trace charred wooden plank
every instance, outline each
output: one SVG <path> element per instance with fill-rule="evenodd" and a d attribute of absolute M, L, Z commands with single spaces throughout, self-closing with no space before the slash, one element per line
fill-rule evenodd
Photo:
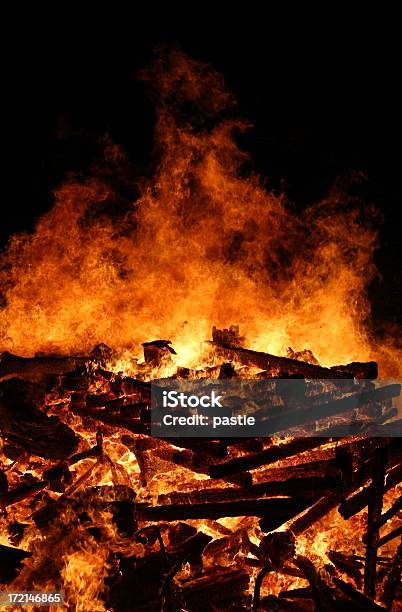
<path fill-rule="evenodd" d="M 293 596 L 285 597 L 270 595 L 262 597 L 261 599 L 259 611 L 280 612 L 312 612 L 313 609 L 311 589 L 307 589 L 310 593 L 310 597 L 299 597 Z M 291 590 L 284 592 L 291 594 Z M 293 589 L 296 591 L 303 589 Z"/>
<path fill-rule="evenodd" d="M 246 365 L 253 365 L 264 370 L 274 371 L 276 375 L 287 374 L 300 374 L 309 379 L 320 378 L 324 379 L 351 378 L 357 377 L 361 378 L 374 379 L 378 376 L 377 364 L 375 362 L 361 363 L 352 363 L 345 366 L 335 366 L 332 368 L 328 368 L 285 357 L 280 357 L 266 353 L 238 347 L 230 346 L 226 346 L 213 342 L 207 342 L 206 344 L 214 355 L 225 360 L 232 361 Z"/>
<path fill-rule="evenodd" d="M 375 598 L 376 573 L 377 551 L 379 536 L 379 526 L 376 527 L 381 516 L 383 503 L 384 483 L 386 468 L 387 453 L 386 449 L 380 449 L 376 454 L 374 462 L 372 480 L 368 504 L 368 535 L 366 547 L 366 557 L 364 577 L 364 593 L 372 598 Z"/>
<path fill-rule="evenodd" d="M 168 557 L 173 562 L 182 561 L 180 562 L 186 561 L 192 564 L 201 565 L 201 556 L 205 548 L 212 541 L 212 537 L 202 532 L 199 532 L 194 535 L 182 541 L 175 546 L 168 550 Z"/>
<path fill-rule="evenodd" d="M 196 473 L 204 474 L 208 474 L 208 469 L 211 462 L 216 460 L 216 453 L 220 451 L 208 445 L 208 441 L 206 441 L 206 450 L 192 451 L 186 448 L 176 448 L 165 443 L 155 448 L 153 454 L 163 460 L 171 462 L 178 466 L 186 468 Z M 252 484 L 252 475 L 248 472 L 243 472 L 222 478 L 225 482 L 229 482 L 238 486 L 247 487 Z M 137 453 L 137 460 L 139 456 Z M 212 455 L 210 452 L 212 449 Z"/>
<path fill-rule="evenodd" d="M 378 547 L 384 546 L 386 544 L 396 538 L 402 535 L 402 526 L 396 528 L 387 534 L 381 537 L 378 542 Z"/>
<path fill-rule="evenodd" d="M 209 473 L 212 478 L 220 478 L 246 470 L 252 470 L 263 465 L 268 465 L 282 459 L 290 457 L 300 453 L 320 446 L 328 442 L 328 438 L 303 438 L 291 441 L 286 443 L 273 446 L 258 453 L 236 458 L 223 463 L 209 466 Z"/>
<path fill-rule="evenodd" d="M 279 599 L 312 599 L 312 591 L 310 587 L 299 587 L 301 588 L 289 589 L 291 590 L 282 591 L 279 595 Z"/>
<path fill-rule="evenodd" d="M 239 473 L 243 470 L 252 470 L 259 467 L 273 463 L 279 460 L 283 460 L 307 451 L 316 449 L 327 444 L 331 438 L 326 437 L 310 437 L 294 439 L 286 443 L 275 445 L 258 453 L 239 457 L 229 461 L 218 464 L 210 465 L 209 469 L 209 473 L 212 478 L 217 478 Z M 357 459 L 365 453 L 367 444 L 380 445 L 384 443 L 380 441 L 367 442 L 367 439 L 358 437 L 351 439 L 340 447 L 357 457 Z M 328 455 L 328 459 L 335 455 L 333 450 Z"/>
<path fill-rule="evenodd" d="M 5 508 L 16 503 L 18 503 L 40 491 L 47 487 L 49 483 L 48 481 L 40 481 L 30 484 L 22 485 L 18 487 L 11 489 L 4 495 L 2 497 L 0 501 L 0 507 Z"/>
<path fill-rule="evenodd" d="M 40 382 L 47 376 L 53 374 L 62 374 L 73 371 L 78 367 L 84 367 L 89 365 L 92 361 L 90 357 L 72 356 L 62 357 L 64 356 L 28 357 L 22 357 L 6 352 L 0 353 L 0 380 L 9 377 L 18 377 L 35 382 Z"/>
<path fill-rule="evenodd" d="M 298 516 L 291 521 L 290 520 L 289 528 L 295 535 L 299 535 L 337 506 L 344 495 L 343 490 L 335 490 L 335 491 L 326 496 L 322 497 Z M 266 532 L 266 526 L 264 522 L 263 524 L 260 524 L 262 529 Z"/>
<path fill-rule="evenodd" d="M 324 419 L 337 416 L 344 413 L 352 413 L 356 408 L 360 408 L 371 402 L 381 402 L 399 396 L 401 392 L 401 384 L 391 384 L 383 387 L 374 389 L 367 391 L 361 391 L 339 399 L 335 399 L 319 405 L 311 405 L 311 402 L 307 402 L 306 405 L 302 405 L 296 409 L 292 406 L 284 406 L 272 411 L 272 417 L 269 409 L 264 412 L 265 420 L 259 419 L 261 425 L 270 435 L 275 432 L 286 431 L 292 428 L 299 427 Z"/>
<path fill-rule="evenodd" d="M 78 368 L 87 368 L 95 363 L 101 365 L 103 361 L 99 347 L 95 347 L 88 356 L 74 355 L 70 356 L 56 355 L 36 355 L 33 357 L 24 357 L 16 355 L 6 351 L 0 354 L 0 379 L 17 376 L 34 382 L 39 382 L 45 379 L 49 375 L 59 375 L 72 372 Z M 102 350 L 103 359 L 105 355 L 104 350 Z"/>
<path fill-rule="evenodd" d="M 268 516 L 272 523 L 280 525 L 301 510 L 306 504 L 305 499 L 281 498 L 267 498 L 269 499 L 246 500 L 217 503 L 175 504 L 153 506 L 137 505 L 137 516 L 139 520 L 152 522 L 161 521 L 167 521 L 203 519 L 215 519 L 227 517 L 248 516 L 255 516 L 257 517 Z"/>
<path fill-rule="evenodd" d="M 249 585 L 249 575 L 247 571 L 243 569 L 231 568 L 224 569 L 220 568 L 211 573 L 187 581 L 181 584 L 180 592 L 189 610 L 208 610 L 212 604 L 216 604 L 235 597 L 239 597 L 245 592 Z"/>
<path fill-rule="evenodd" d="M 39 409 L 45 399 L 45 391 L 41 385 L 14 378 L 0 382 L 0 431 L 5 438 L 24 449 L 27 453 L 34 454 L 47 459 L 63 459 L 72 454 L 77 448 L 79 439 L 72 429 L 63 423 L 55 416 L 49 417 Z"/>
<path fill-rule="evenodd" d="M 327 556 L 334 565 L 340 572 L 344 573 L 354 580 L 355 584 L 359 589 L 362 584 L 363 578 L 361 570 L 364 568 L 363 564 L 353 558 L 338 551 L 333 551 L 331 550 L 327 552 Z"/>
<path fill-rule="evenodd" d="M 150 423 L 139 418 L 121 415 L 111 414 L 104 410 L 93 412 L 89 412 L 78 410 L 77 412 L 82 416 L 86 417 L 95 424 L 102 423 L 110 427 L 114 430 L 126 430 L 132 433 L 149 435 L 151 430 Z"/>
<path fill-rule="evenodd" d="M 305 511 L 290 522 L 289 527 L 295 534 L 300 534 L 325 515 L 332 509 L 337 507 L 341 508 L 343 504 L 351 501 L 345 499 L 363 485 L 371 476 L 372 463 L 370 461 L 363 463 L 359 469 L 350 475 L 351 480 L 346 479 L 344 483 L 339 485 L 334 491 L 327 496 L 321 498 Z M 389 440 L 375 439 L 365 441 L 363 448 L 368 449 L 370 444 L 381 447 L 382 443 L 385 447 L 389 442 Z M 395 486 L 394 479 L 397 475 L 393 474 L 394 478 L 387 478 L 385 489 Z M 354 508 L 362 503 L 359 497 L 357 503 L 354 504 Z M 368 496 L 365 503 L 363 502 L 362 509 L 368 502 Z M 342 513 L 343 518 L 348 518 Z M 355 497 L 361 495 L 358 492 Z M 352 446 L 352 455 L 353 453 L 353 444 Z M 394 471 L 390 470 L 389 474 Z"/>
<path fill-rule="evenodd" d="M 182 504 L 191 503 L 207 503 L 214 502 L 218 503 L 228 501 L 236 501 L 248 499 L 256 499 L 268 496 L 297 496 L 309 498 L 317 497 L 332 490 L 336 484 L 336 480 L 331 477 L 313 477 L 304 478 L 295 478 L 282 481 L 270 481 L 254 485 L 247 488 L 216 488 L 192 491 L 183 493 L 173 492 L 159 495 L 158 499 L 158 503 Z"/>
<path fill-rule="evenodd" d="M 339 507 L 339 512 L 344 519 L 348 519 L 350 518 L 362 510 L 368 504 L 370 496 L 370 486 L 366 486 L 363 490 L 356 493 L 351 497 L 343 501 L 342 502 Z M 401 482 L 402 478 L 402 463 L 392 468 L 387 472 L 387 475 L 384 488 L 384 492 L 386 492 Z"/>
<path fill-rule="evenodd" d="M 230 554 L 232 558 L 239 552 L 241 548 L 243 543 L 242 534 L 240 531 L 235 531 L 229 535 L 213 540 L 207 545 L 204 551 L 204 556 L 209 557 L 216 562 L 217 557 L 224 554 L 226 555 Z"/>
<path fill-rule="evenodd" d="M 98 444 L 88 449 L 70 456 L 66 462 L 69 467 L 79 462 L 88 458 L 96 458 L 100 456 L 102 452 L 102 448 Z"/>
<path fill-rule="evenodd" d="M 373 527 L 378 529 L 384 525 L 399 512 L 402 508 L 402 496 L 396 500 L 388 510 L 382 514 L 378 522 L 374 523 Z M 367 543 L 367 532 L 363 537 L 363 543 Z"/>
<path fill-rule="evenodd" d="M 333 581 L 335 585 L 349 600 L 349 605 L 357 612 L 367 612 L 365 611 L 379 612 L 385 610 L 382 606 L 373 601 L 371 598 L 357 590 L 351 583 L 344 581 L 334 576 Z"/>
<path fill-rule="evenodd" d="M 270 440 L 266 438 L 225 438 L 224 442 L 226 443 L 228 447 L 234 448 L 248 453 L 254 452 L 255 453 L 261 452 L 264 448 L 264 443 L 267 444 Z"/>
<path fill-rule="evenodd" d="M 395 599 L 400 582 L 401 578 L 402 564 L 402 541 L 401 541 L 395 554 L 392 564 L 391 569 L 386 578 L 384 582 L 383 591 L 381 596 L 381 600 L 386 606 L 388 610 L 391 610 L 394 599 Z"/>
<path fill-rule="evenodd" d="M 335 590 L 328 582 L 323 579 L 321 575 L 316 569 L 313 563 L 307 558 L 301 555 L 298 555 L 293 562 L 301 571 L 309 583 L 313 600 L 315 605 L 314 609 L 319 611 L 340 610 L 339 599 Z"/>

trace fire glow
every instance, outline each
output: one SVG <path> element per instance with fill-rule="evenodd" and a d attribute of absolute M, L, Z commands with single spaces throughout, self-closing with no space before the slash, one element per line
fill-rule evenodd
<path fill-rule="evenodd" d="M 4 257 L 1 279 L 5 307 L 0 311 L 0 328 L 2 349 L 25 356 L 37 353 L 86 354 L 95 344 L 105 341 L 122 355 L 137 355 L 139 342 L 168 336 L 185 366 L 199 362 L 199 345 L 209 336 L 212 325 L 224 328 L 237 321 L 248 340 L 249 347 L 283 355 L 289 345 L 296 350 L 311 349 L 320 363 L 327 365 L 381 357 L 385 361 L 383 375 L 396 375 L 398 365 L 391 351 L 373 345 L 366 328 L 370 309 L 365 290 L 376 272 L 371 257 L 378 241 L 369 207 L 362 208 L 336 185 L 326 199 L 297 214 L 284 195 L 266 191 L 258 175 L 245 176 L 240 165 L 248 158 L 236 145 L 235 133 L 247 129 L 243 122 L 226 117 L 232 115 L 232 98 L 225 90 L 221 76 L 176 52 L 144 75 L 158 91 L 156 102 L 158 118 L 154 136 L 160 161 L 155 176 L 141 185 L 142 195 L 122 212 L 111 214 L 119 197 L 100 171 L 86 180 L 69 179 L 56 191 L 54 207 L 38 221 L 34 234 L 14 236 Z M 115 172 L 124 173 L 127 162 L 123 150 L 106 140 L 104 157 Z M 181 108 L 189 104 L 201 127 L 191 127 Z"/>
<path fill-rule="evenodd" d="M 174 50 L 142 75 L 154 92 L 157 115 L 155 147 L 159 162 L 153 178 L 141 181 L 139 198 L 119 208 L 119 193 L 109 175 L 117 174 L 122 182 L 133 181 L 125 151 L 105 138 L 104 163 L 86 180 L 69 179 L 56 190 L 53 208 L 39 219 L 32 234 L 13 235 L 4 254 L 0 275 L 3 305 L 0 311 L 1 384 L 0 421 L 2 447 L 0 451 L 1 539 L 11 572 L 0 576 L 5 590 L 64 590 L 69 609 L 85 612 L 109 610 L 313 610 L 352 606 L 359 610 L 400 604 L 396 572 L 400 566 L 400 530 L 400 446 L 389 438 L 370 439 L 362 434 L 335 442 L 329 435 L 318 438 L 162 441 L 149 436 L 149 381 L 156 377 L 199 378 L 281 378 L 328 379 L 328 388 L 318 390 L 340 401 L 344 398 L 331 379 L 349 380 L 366 379 L 369 393 L 379 365 L 381 376 L 402 376 L 400 353 L 390 340 L 382 344 L 370 331 L 370 306 L 366 291 L 376 272 L 372 257 L 378 243 L 375 211 L 365 207 L 337 183 L 326 199 L 298 212 L 283 193 L 269 192 L 261 178 L 243 169 L 248 156 L 237 146 L 236 135 L 249 127 L 234 116 L 234 102 L 220 74 Z M 395 394 L 387 389 L 381 399 L 368 401 L 370 416 L 386 427 Z"/>

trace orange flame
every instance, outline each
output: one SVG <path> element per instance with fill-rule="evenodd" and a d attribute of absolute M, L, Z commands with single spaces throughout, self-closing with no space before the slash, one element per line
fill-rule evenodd
<path fill-rule="evenodd" d="M 281 195 L 266 190 L 258 175 L 246 175 L 241 165 L 246 156 L 236 145 L 235 132 L 248 126 L 233 118 L 233 101 L 225 88 L 220 74 L 174 50 L 143 76 L 158 90 L 156 136 L 159 164 L 155 176 L 144 185 L 139 198 L 121 211 L 117 205 L 118 197 L 104 172 L 85 180 L 69 179 L 56 191 L 54 207 L 38 220 L 34 234 L 13 236 L 6 251 L 0 279 L 5 305 L 0 312 L 0 343 L 3 349 L 26 355 L 38 352 L 86 353 L 97 342 L 104 341 L 119 351 L 138 352 L 138 343 L 158 337 L 171 338 L 183 364 L 190 365 L 199 356 L 200 342 L 208 338 L 213 324 L 222 327 L 238 323 L 252 348 L 283 355 L 289 345 L 296 350 L 309 348 L 323 365 L 376 357 L 364 328 L 370 311 L 365 289 L 375 273 L 372 257 L 376 244 L 376 232 L 372 226 L 372 210 L 363 214 L 359 204 L 336 187 L 325 200 L 300 213 Z M 119 147 L 106 142 L 105 159 L 114 166 L 124 165 L 124 154 Z"/>

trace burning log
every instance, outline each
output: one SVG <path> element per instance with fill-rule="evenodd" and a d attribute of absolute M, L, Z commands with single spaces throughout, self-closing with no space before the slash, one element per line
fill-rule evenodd
<path fill-rule="evenodd" d="M 341 510 L 343 504 L 347 503 L 354 498 L 344 501 L 350 495 L 366 481 L 371 477 L 371 462 L 363 463 L 356 473 L 350 474 L 344 483 L 339 485 L 333 492 L 326 496 L 321 498 L 299 516 L 292 520 L 288 527 L 296 534 L 300 534 L 325 515 L 331 510 L 338 506 L 343 518 L 347 518 Z M 367 452 L 372 444 L 374 448 L 388 445 L 389 441 L 381 439 L 363 441 L 363 448 Z M 397 480 L 401 476 L 396 474 L 391 469 L 386 480 L 385 490 L 387 490 L 396 484 L 393 480 Z M 362 502 L 361 510 L 368 502 L 368 496 L 363 496 L 363 503 L 361 496 L 362 491 L 354 496 L 356 500 L 352 508 L 359 507 Z M 353 443 L 350 448 L 340 448 L 341 454 L 353 454 L 353 450 L 357 446 Z M 365 504 L 364 499 L 367 499 Z"/>
<path fill-rule="evenodd" d="M 49 481 L 40 481 L 29 484 L 25 484 L 10 490 L 5 494 L 2 497 L 0 501 L 0 507 L 5 508 L 11 505 L 18 503 L 39 492 L 45 488 L 49 485 Z"/>
<path fill-rule="evenodd" d="M 338 551 L 329 551 L 327 554 L 328 557 L 333 564 L 340 572 L 344 573 L 354 580 L 356 586 L 360 588 L 363 581 L 363 577 L 361 571 L 364 567 L 362 563 L 352 557 L 346 555 Z"/>
<path fill-rule="evenodd" d="M 315 605 L 315 610 L 329 610 L 341 610 L 340 603 L 335 590 L 330 584 L 328 580 L 326 582 L 323 578 L 322 575 L 318 573 L 311 561 L 304 556 L 298 555 L 294 561 L 294 563 L 302 572 L 310 585 L 311 592 Z"/>
<path fill-rule="evenodd" d="M 343 496 L 343 492 L 335 490 L 334 492 L 324 497 L 322 497 L 300 515 L 290 522 L 288 527 L 296 536 L 302 533 L 338 505 Z M 267 525 L 264 523 L 260 524 L 262 531 L 267 531 Z"/>
<path fill-rule="evenodd" d="M 43 472 L 43 476 L 49 483 L 49 489 L 56 492 L 62 493 L 68 485 L 70 485 L 73 477 L 65 463 L 61 463 L 61 464 L 53 466 L 49 468 Z"/>
<path fill-rule="evenodd" d="M 294 563 L 300 568 L 310 584 L 310 588 L 306 594 L 310 591 L 315 604 L 315 610 L 326 611 L 331 612 L 337 610 L 341 611 L 352 607 L 357 612 L 376 611 L 383 610 L 382 606 L 378 605 L 371 599 L 354 588 L 353 585 L 338 578 L 333 576 L 326 576 L 317 571 L 310 560 L 302 556 L 298 556 Z"/>
<path fill-rule="evenodd" d="M 89 413 L 85 411 L 84 415 L 88 417 L 92 421 L 96 423 L 102 423 L 110 427 L 115 430 L 119 430 L 124 429 L 132 433 L 150 435 L 150 423 L 145 418 L 148 407 L 146 404 L 141 407 L 145 410 L 140 412 L 140 417 L 134 416 L 133 418 L 129 413 L 127 416 L 120 414 L 111 414 L 104 410 Z M 81 415 L 81 410 L 77 412 Z"/>
<path fill-rule="evenodd" d="M 227 454 L 227 446 L 217 441 L 213 440 L 209 441 L 205 441 L 205 449 L 203 450 L 199 443 L 200 439 L 196 442 L 189 438 L 187 443 L 186 441 L 174 442 L 178 444 L 190 447 L 191 448 L 179 448 L 170 444 L 163 440 L 156 439 L 152 439 L 152 445 L 148 441 L 144 444 L 145 439 L 141 439 L 134 444 L 130 441 L 127 446 L 135 453 L 146 481 L 149 472 L 152 473 L 156 467 L 155 457 L 157 457 L 162 461 L 173 463 L 173 464 L 190 470 L 196 473 L 207 474 L 210 463 L 216 460 L 217 454 Z M 223 480 L 246 488 L 252 484 L 252 477 L 250 473 L 246 472 L 227 477 Z M 194 447 L 194 451 L 189 449 Z M 126 435 L 123 439 L 127 440 Z"/>
<path fill-rule="evenodd" d="M 231 474 L 238 474 L 244 469 L 252 469 L 275 462 L 281 459 L 285 459 L 319 447 L 328 443 L 330 439 L 326 438 L 302 438 L 293 440 L 285 444 L 279 444 L 253 455 L 247 455 L 243 457 L 239 457 L 230 461 L 210 466 L 209 471 L 211 478 L 221 478 Z M 278 477 L 280 473 L 278 470 L 283 469 L 284 479 L 291 478 L 294 473 L 292 470 L 308 473 L 314 477 L 329 475 L 332 469 L 332 475 L 336 476 L 338 467 L 342 465 L 339 459 L 330 461 L 334 451 L 329 451 L 327 460 L 322 453 L 323 460 L 306 464 L 293 466 L 286 468 L 276 468 L 268 470 L 265 473 L 257 475 L 259 479 L 272 475 Z M 367 444 L 367 439 L 363 438 L 362 440 L 357 439 L 353 439 L 349 442 L 341 446 L 342 452 L 348 452 L 358 457 L 363 455 Z M 375 441 L 373 446 L 385 444 L 379 441 Z"/>
<path fill-rule="evenodd" d="M 48 417 L 37 408 L 44 402 L 45 393 L 42 387 L 37 384 L 14 378 L 0 383 L 0 430 L 5 438 L 24 449 L 28 453 L 51 459 L 62 459 L 72 454 L 78 446 L 78 437 L 71 428 L 64 424 L 55 416 Z"/>
<path fill-rule="evenodd" d="M 383 592 L 381 596 L 381 601 L 387 606 L 387 610 L 391 610 L 393 602 L 395 598 L 397 591 L 398 587 L 400 583 L 402 567 L 402 540 L 396 552 L 393 560 L 391 569 L 386 578 L 384 583 Z"/>
<path fill-rule="evenodd" d="M 75 454 L 68 458 L 67 463 L 68 467 L 74 465 L 79 462 L 88 458 L 98 458 L 102 453 L 102 446 L 97 443 L 96 445 L 86 450 L 79 453 Z"/>
<path fill-rule="evenodd" d="M 342 501 L 339 507 L 339 512 L 344 519 L 348 519 L 350 518 L 359 512 L 366 506 L 367 506 L 370 498 L 371 490 L 370 485 L 348 499 Z M 386 492 L 401 482 L 402 478 L 402 463 L 392 468 L 387 472 L 384 490 Z"/>
<path fill-rule="evenodd" d="M 272 523 L 278 526 L 282 524 L 291 517 L 298 513 L 306 505 L 306 501 L 302 499 L 282 498 L 267 498 L 269 499 L 246 500 L 217 503 L 177 504 L 154 506 L 137 505 L 137 516 L 139 520 L 152 522 L 163 521 L 167 521 L 203 519 L 215 519 L 227 517 L 248 516 L 254 516 L 258 517 L 267 516 Z"/>
<path fill-rule="evenodd" d="M 321 497 L 311 506 L 294 519 L 293 519 L 288 527 L 294 534 L 300 534 L 338 505 L 347 493 L 347 491 L 354 491 L 359 485 L 361 478 L 364 478 L 364 474 L 354 482 L 352 482 L 352 455 L 351 448 L 354 449 L 352 443 L 350 449 L 342 447 L 336 450 L 336 458 L 333 462 L 342 470 L 344 477 L 344 481 L 340 483 L 329 495 Z"/>
<path fill-rule="evenodd" d="M 262 611 L 275 612 L 313 612 L 313 603 L 309 600 L 313 597 L 307 598 L 299 598 L 290 596 L 289 598 L 282 598 L 280 593 L 280 596 L 269 595 L 262 598 L 259 609 Z M 292 591 L 286 591 L 286 593 L 292 593 Z M 300 589 L 294 589 L 295 592 Z"/>
<path fill-rule="evenodd" d="M 384 608 L 376 603 L 369 597 L 354 588 L 352 584 L 344 581 L 334 576 L 333 581 L 337 588 L 347 597 L 349 601 L 349 605 L 353 607 L 356 612 L 364 612 L 368 611 L 379 612 L 384 610 Z"/>
<path fill-rule="evenodd" d="M 247 488 L 216 488 L 200 490 L 196 490 L 188 493 L 181 493 L 175 492 L 159 495 L 158 499 L 158 503 L 184 504 L 189 503 L 193 504 L 198 503 L 219 503 L 229 501 L 237 501 L 247 499 L 256 499 L 269 496 L 299 496 L 309 498 L 318 496 L 333 489 L 336 483 L 335 479 L 331 477 L 312 477 L 308 478 L 295 478 L 282 481 L 270 481 L 254 485 Z"/>
<path fill-rule="evenodd" d="M 235 531 L 229 535 L 211 541 L 205 548 L 203 553 L 204 557 L 209 557 L 213 562 L 222 555 L 230 555 L 231 560 L 233 561 L 234 557 L 238 554 L 242 547 L 243 544 L 242 531 Z"/>
<path fill-rule="evenodd" d="M 380 449 L 377 453 L 374 462 L 371 488 L 368 504 L 368 533 L 366 549 L 366 559 L 364 577 L 364 590 L 365 594 L 373 598 L 375 597 L 376 570 L 377 551 L 379 536 L 379 528 L 375 526 L 379 522 L 381 515 L 383 502 L 385 471 L 386 473 L 386 449 Z"/>
<path fill-rule="evenodd" d="M 229 447 L 233 447 L 237 450 L 242 451 L 246 453 L 253 452 L 261 452 L 264 448 L 264 442 L 269 442 L 269 439 L 259 438 L 225 438 L 224 442 L 225 441 Z"/>
<path fill-rule="evenodd" d="M 158 456 L 166 457 L 170 456 L 173 463 L 180 466 L 201 474 L 208 474 L 209 467 L 212 461 L 216 461 L 216 456 L 220 453 L 227 453 L 226 446 L 221 447 L 212 445 L 216 441 L 205 441 L 205 450 L 199 449 L 198 451 L 194 450 L 189 454 L 183 449 L 177 452 L 170 451 L 166 454 L 162 450 L 160 455 L 158 450 L 157 452 Z M 243 472 L 223 477 L 223 480 L 241 487 L 249 487 L 252 483 L 252 475 L 248 472 Z M 185 447 L 188 444 L 184 443 Z"/>
<path fill-rule="evenodd" d="M 146 538 L 141 538 L 146 544 L 145 539 L 151 544 L 158 539 L 162 552 L 162 556 L 158 553 L 153 552 L 141 558 L 137 557 L 128 558 L 125 563 L 130 563 L 135 567 L 146 567 L 163 569 L 163 564 L 171 567 L 180 562 L 180 564 L 187 562 L 196 567 L 201 566 L 201 556 L 206 546 L 210 543 L 212 538 L 203 532 L 198 532 L 195 528 L 180 522 L 179 524 L 169 528 L 168 534 L 169 540 L 169 549 L 165 548 L 162 537 L 158 528 L 154 526 L 149 526 L 137 533 L 146 532 Z M 148 537 L 148 531 L 152 529 L 157 529 L 156 537 L 151 533 Z"/>
<path fill-rule="evenodd" d="M 306 407 L 302 407 L 296 409 L 292 406 L 288 407 L 284 407 L 280 406 L 268 412 L 268 416 L 263 421 L 265 429 L 271 433 L 288 430 L 290 428 L 299 427 L 303 425 L 336 416 L 346 412 L 350 413 L 357 408 L 361 408 L 370 402 L 382 402 L 400 395 L 401 391 L 401 384 L 391 384 L 383 387 L 366 391 L 361 391 L 346 397 L 329 401 L 323 404 L 312 406 L 308 402 Z"/>
<path fill-rule="evenodd" d="M 263 465 L 268 465 L 282 459 L 290 457 L 300 453 L 320 446 L 328 442 L 328 438 L 301 438 L 286 443 L 271 447 L 253 455 L 248 455 L 236 458 L 227 462 L 210 466 L 209 471 L 211 478 L 220 478 L 237 473 L 242 471 L 255 469 Z"/>
<path fill-rule="evenodd" d="M 0 379 L 15 377 L 22 378 L 25 380 L 35 382 L 41 382 L 46 379 L 49 375 L 59 375 L 74 371 L 76 368 L 89 366 L 93 360 L 89 357 L 71 357 L 53 356 L 26 358 L 15 355 L 8 352 L 3 352 L 0 356 Z"/>
<path fill-rule="evenodd" d="M 376 379 L 378 375 L 377 365 L 375 362 L 361 363 L 355 362 L 342 366 L 336 366 L 328 368 L 285 357 L 280 357 L 265 353 L 243 348 L 238 346 L 228 346 L 211 341 L 207 343 L 213 356 L 245 365 L 252 365 L 261 369 L 273 372 L 278 376 L 293 374 L 299 374 L 308 379 L 334 379 L 357 378 Z"/>
<path fill-rule="evenodd" d="M 390 532 L 379 539 L 378 543 L 378 547 L 384 546 L 386 544 L 396 538 L 402 535 L 402 526 L 396 528 Z"/>
<path fill-rule="evenodd" d="M 188 562 L 193 566 L 202 566 L 201 556 L 212 538 L 203 532 L 199 532 L 194 535 L 186 539 L 168 551 L 168 557 L 172 562 L 176 562 L 180 561 L 181 563 Z"/>
<path fill-rule="evenodd" d="M 169 542 L 169 548 L 166 548 L 159 528 L 155 526 L 149 526 L 137 532 L 137 540 L 144 544 L 154 544 L 157 540 L 159 543 L 160 553 L 151 552 L 143 557 L 127 557 L 124 562 L 126 568 L 133 570 L 140 569 L 144 570 L 148 569 L 154 572 L 162 571 L 167 568 L 172 568 L 178 564 L 182 565 L 187 562 L 197 570 L 202 566 L 201 557 L 204 550 L 212 538 L 204 533 L 196 531 L 198 530 L 180 522 L 179 524 L 170 528 L 168 532 Z M 155 533 L 151 532 L 155 529 Z"/>
<path fill-rule="evenodd" d="M 239 599 L 245 592 L 249 584 L 249 573 L 243 569 L 221 568 L 213 572 L 185 582 L 181 584 L 180 594 L 184 600 L 188 608 L 193 611 L 203 611 L 208 610 L 211 605 L 217 605 L 234 598 Z"/>
<path fill-rule="evenodd" d="M 257 576 L 255 581 L 252 610 L 254 612 L 258 612 L 260 605 L 260 593 L 263 581 L 266 575 L 272 571 L 278 571 L 282 569 L 285 563 L 295 555 L 295 542 L 293 534 L 289 532 L 274 532 L 262 538 L 258 547 L 250 543 L 252 550 L 256 555 L 262 566 Z"/>
<path fill-rule="evenodd" d="M 312 599 L 312 591 L 310 587 L 300 587 L 294 589 L 283 591 L 279 594 L 279 599 Z"/>
<path fill-rule="evenodd" d="M 239 330 L 239 326 L 232 325 L 227 329 L 220 330 L 213 325 L 212 332 L 212 336 L 213 342 L 223 346 L 238 347 L 243 347 L 245 342 L 245 338 L 240 335 Z"/>

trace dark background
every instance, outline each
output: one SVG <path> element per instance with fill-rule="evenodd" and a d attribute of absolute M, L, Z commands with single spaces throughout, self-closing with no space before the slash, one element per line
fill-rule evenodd
<path fill-rule="evenodd" d="M 253 168 L 268 178 L 268 186 L 274 189 L 285 183 L 288 196 L 301 207 L 325 195 L 335 177 L 349 170 L 363 171 L 367 179 L 359 190 L 368 203 L 374 202 L 382 211 L 381 246 L 375 257 L 382 276 L 371 285 L 375 318 L 401 322 L 401 209 L 402 191 L 400 173 L 401 109 L 401 68 L 396 16 L 372 14 L 369 25 L 360 16 L 351 22 L 348 14 L 338 15 L 324 14 L 320 23 L 316 22 L 317 15 L 307 16 L 307 24 L 288 14 L 268 18 L 252 14 L 246 18 L 240 13 L 235 25 L 224 20 L 216 23 L 212 12 L 200 18 L 197 14 L 188 15 L 184 26 L 178 26 L 174 19 L 160 19 L 157 24 L 152 16 L 105 18 L 102 24 L 81 21 L 79 13 L 63 28 L 63 15 L 53 23 L 30 28 L 29 18 L 22 27 L 18 20 L 11 23 L 12 41 L 3 55 L 5 70 L 2 81 L 8 110 L 3 114 L 3 133 L 11 132 L 10 141 L 4 139 L 6 196 L 3 201 L 0 241 L 3 247 L 12 232 L 32 229 L 36 217 L 51 206 L 51 192 L 71 170 L 84 176 L 98 154 L 99 140 L 106 132 L 126 149 L 139 175 L 149 173 L 154 113 L 146 90 L 135 74 L 150 62 L 156 44 L 174 43 L 193 57 L 211 63 L 215 69 L 223 73 L 228 86 L 239 101 L 239 114 L 254 123 L 254 128 L 244 139 L 244 144 L 252 154 Z"/>

